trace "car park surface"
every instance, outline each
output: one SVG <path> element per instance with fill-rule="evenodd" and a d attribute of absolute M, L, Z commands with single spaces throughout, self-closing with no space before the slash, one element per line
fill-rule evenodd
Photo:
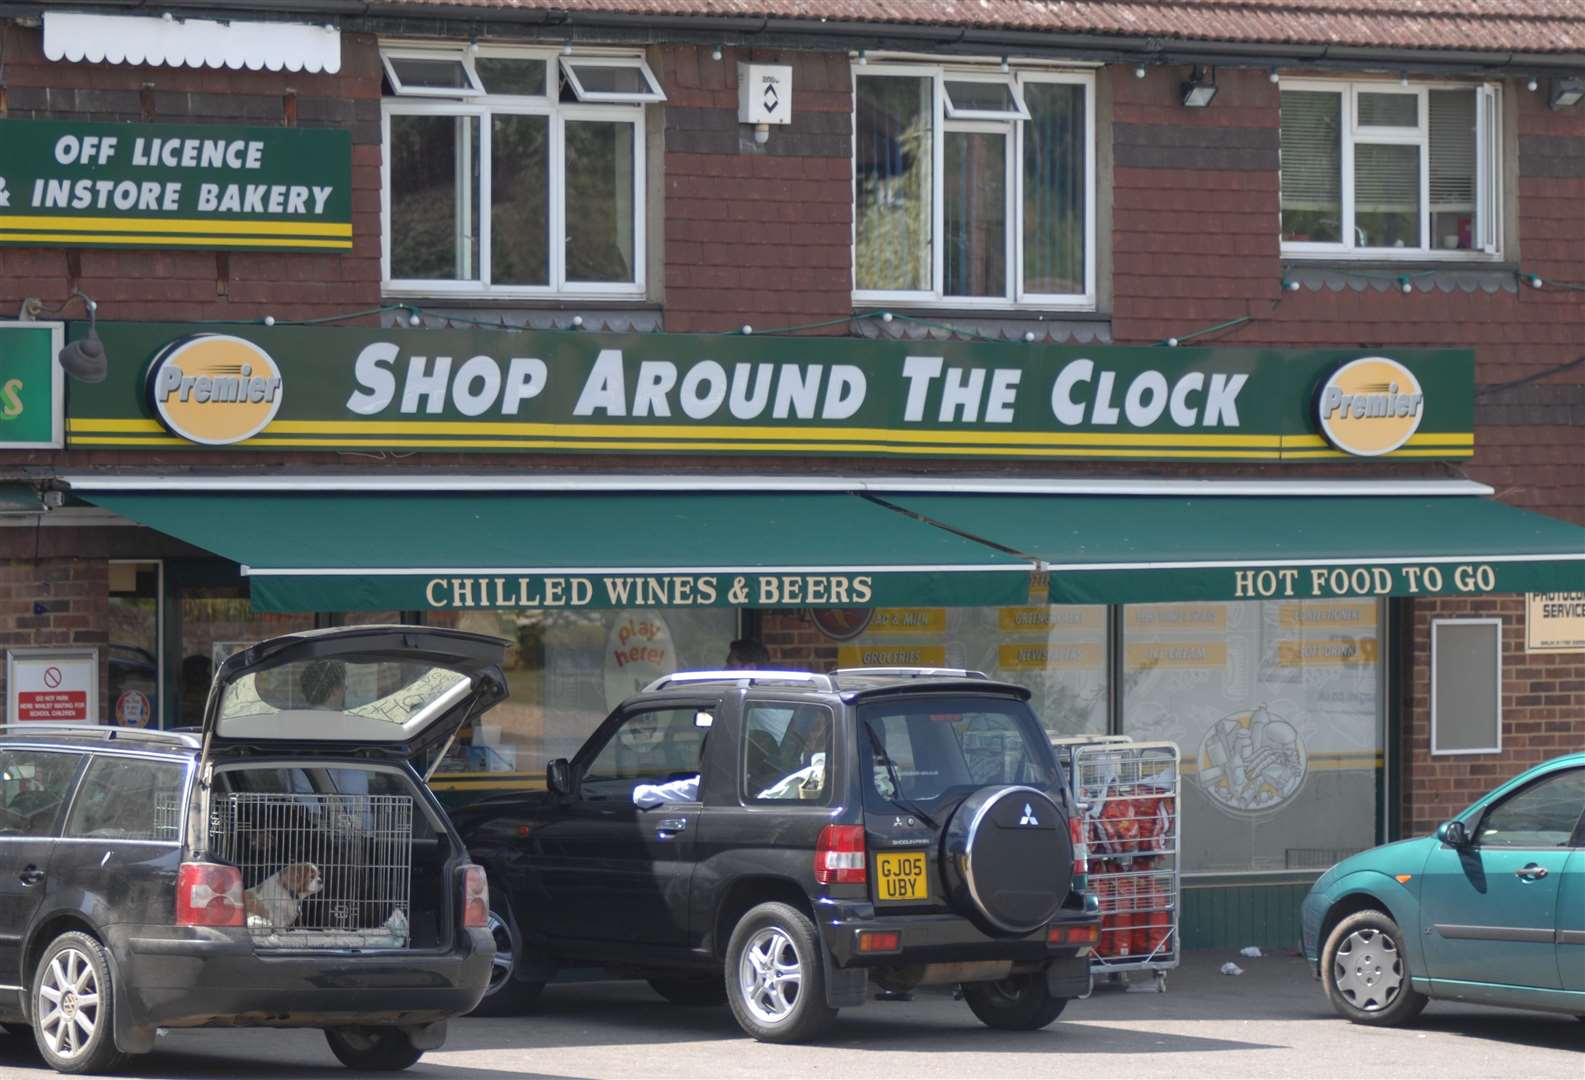
<path fill-rule="evenodd" d="M 559 984 L 545 994 L 532 1017 L 453 1020 L 449 1040 L 404 1075 L 441 1080 L 497 1080 L 512 1076 L 632 1080 L 680 1080 L 820 1076 L 874 1080 L 1085 1075 L 1173 1080 L 1195 1075 L 1227 1080 L 1333 1080 L 1337 1077 L 1524 1077 L 1528 1080 L 1579 1080 L 1585 1025 L 1561 1016 L 1432 1002 L 1414 1029 L 1366 1029 L 1339 1023 L 1303 962 L 1293 955 L 1246 959 L 1230 951 L 1188 952 L 1162 994 L 1100 989 L 1089 999 L 1072 1003 L 1057 1023 L 1038 1032 L 987 1032 L 947 990 L 921 992 L 908 1005 L 877 1003 L 852 1013 L 819 1045 L 758 1044 L 741 1033 L 726 1010 L 672 1006 L 639 981 Z M 171 1035 L 122 1074 L 127 1079 L 339 1080 L 348 1076 L 314 1032 L 204 1030 Z M 0 1037 L 0 1080 L 35 1080 L 50 1075 L 25 1041 Z M 1222 976 L 1217 969 L 1231 959 L 1244 969 L 1242 977 Z"/>

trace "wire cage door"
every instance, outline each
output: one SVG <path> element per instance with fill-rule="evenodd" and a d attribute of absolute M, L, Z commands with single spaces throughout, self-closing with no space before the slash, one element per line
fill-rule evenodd
<path fill-rule="evenodd" d="M 213 856 L 242 870 L 247 926 L 258 946 L 313 948 L 405 948 L 410 938 L 414 799 L 404 795 L 232 793 L 214 799 L 210 816 L 210 846 Z"/>

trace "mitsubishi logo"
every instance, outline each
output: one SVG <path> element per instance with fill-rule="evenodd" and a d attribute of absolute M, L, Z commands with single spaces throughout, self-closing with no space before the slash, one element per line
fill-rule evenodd
<path fill-rule="evenodd" d="M 1038 820 L 1033 813 L 1031 804 L 1027 803 L 1023 810 L 1023 814 L 1018 824 L 1021 826 L 1039 826 Z"/>

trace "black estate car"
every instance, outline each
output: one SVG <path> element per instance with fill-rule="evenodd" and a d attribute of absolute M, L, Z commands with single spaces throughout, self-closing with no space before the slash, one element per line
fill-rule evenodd
<path fill-rule="evenodd" d="M 559 965 L 597 965 L 646 977 L 660 995 L 680 1003 L 728 1002 L 744 1031 L 766 1042 L 806 1039 L 819 1034 L 843 1007 L 862 1005 L 875 991 L 897 998 L 922 985 L 961 984 L 969 1007 L 986 1025 L 1013 1030 L 1043 1027 L 1090 988 L 1089 954 L 1099 935 L 1099 917 L 1075 862 L 1069 800 L 1061 771 L 1023 688 L 989 681 L 977 673 L 911 669 L 855 669 L 826 674 L 787 672 L 693 672 L 663 678 L 617 708 L 572 759 L 549 764 L 546 791 L 496 797 L 456 812 L 457 825 L 475 861 L 487 869 L 498 957 L 489 992 L 477 1012 L 500 1015 L 525 1008 Z"/>
<path fill-rule="evenodd" d="M 0 991 L 0 1022 L 13 1031 L 28 1025 L 47 1063 L 65 1073 L 99 1072 L 153 1046 L 157 1029 L 223 1025 L 323 1028 L 333 1051 L 348 1067 L 402 1069 L 444 1040 L 448 1018 L 473 1009 L 487 986 L 494 948 L 487 925 L 486 883 L 412 763 L 436 759 L 462 723 L 505 696 L 500 639 L 422 627 L 360 627 L 289 635 L 255 645 L 221 663 L 199 732 L 151 732 L 121 728 L 12 725 L 0 740 Z"/>

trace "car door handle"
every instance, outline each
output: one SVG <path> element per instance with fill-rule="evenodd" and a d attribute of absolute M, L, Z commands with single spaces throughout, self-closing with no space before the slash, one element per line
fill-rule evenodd
<path fill-rule="evenodd" d="M 667 818 L 658 822 L 656 828 L 657 838 L 669 838 L 687 829 L 688 822 L 686 818 Z"/>
<path fill-rule="evenodd" d="M 45 877 L 45 872 L 34 864 L 28 864 L 19 874 L 19 881 L 25 885 L 32 885 L 42 881 Z"/>
<path fill-rule="evenodd" d="M 1515 875 L 1521 879 L 1530 880 L 1537 880 L 1547 877 L 1549 873 L 1548 868 L 1532 863 L 1515 870 Z"/>

